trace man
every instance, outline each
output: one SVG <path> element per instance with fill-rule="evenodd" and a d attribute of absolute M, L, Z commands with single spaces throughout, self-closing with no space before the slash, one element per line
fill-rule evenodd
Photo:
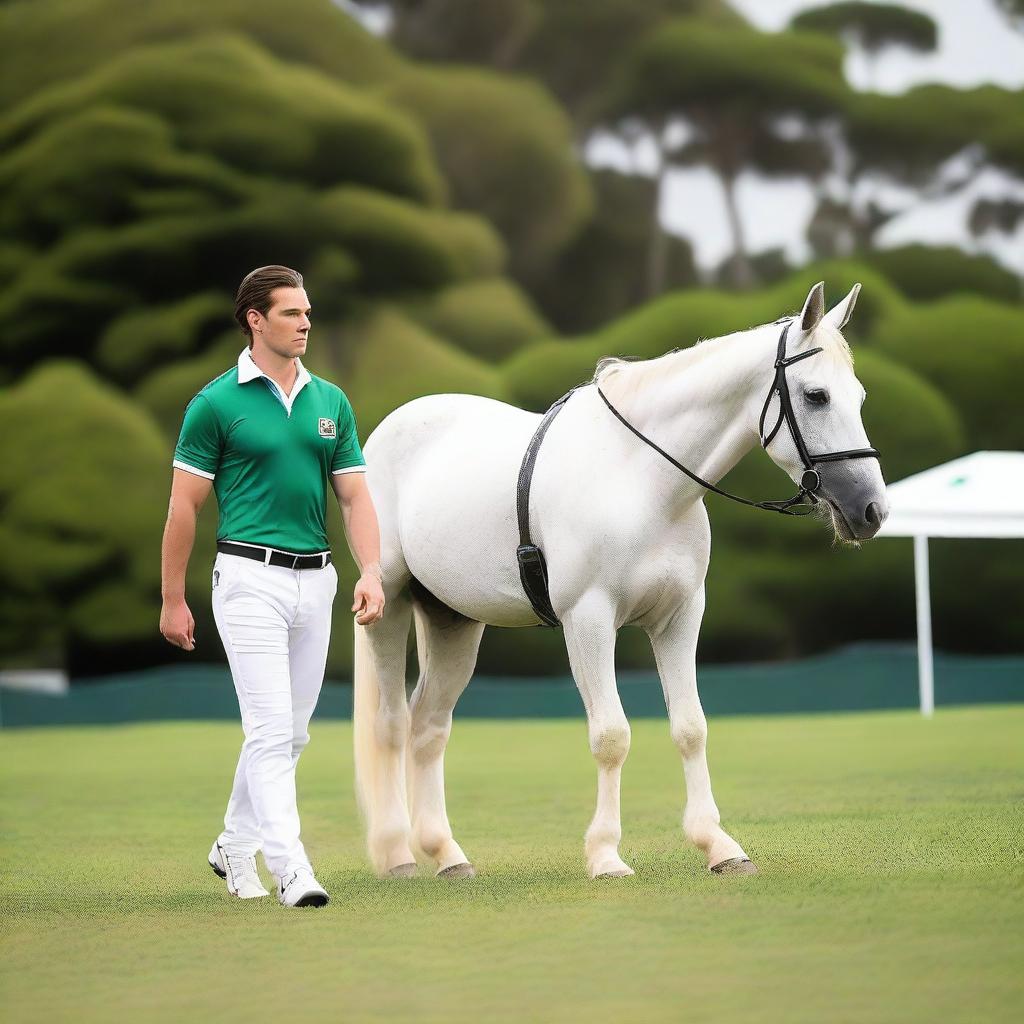
<path fill-rule="evenodd" d="M 195 650 L 194 620 L 185 599 L 185 577 L 199 511 L 213 486 L 217 494 L 219 521 L 212 585 L 213 613 L 233 676 L 245 735 L 222 831 L 209 854 L 210 866 L 241 899 L 269 895 L 257 873 L 255 855 L 259 849 L 276 880 L 278 900 L 287 907 L 324 906 L 330 897 L 316 879 L 301 840 L 295 788 L 295 765 L 309 738 L 307 728 L 324 678 L 332 610 L 338 582 L 325 530 L 327 480 L 340 503 L 349 546 L 361 570 L 352 608 L 360 625 L 372 623 L 383 616 L 378 524 L 368 488 L 352 408 L 342 389 L 306 371 L 299 358 L 306 352 L 311 312 L 300 274 L 284 266 L 255 269 L 240 283 L 234 315 L 248 341 L 235 366 L 205 386 L 188 404 L 174 455 L 170 507 L 162 545 L 162 636 L 188 651 Z"/>

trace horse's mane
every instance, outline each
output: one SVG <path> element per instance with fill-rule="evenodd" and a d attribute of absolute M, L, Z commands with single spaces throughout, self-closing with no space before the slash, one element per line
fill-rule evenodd
<path fill-rule="evenodd" d="M 736 342 L 742 344 L 741 339 L 754 333 L 777 327 L 774 323 L 719 337 L 700 339 L 691 346 L 673 349 L 660 356 L 647 359 L 611 356 L 599 358 L 590 382 L 602 385 L 605 389 L 619 394 L 641 390 L 650 382 L 693 365 L 720 351 L 720 343 Z M 822 354 L 853 367 L 853 358 L 849 346 L 842 334 L 829 324 L 821 322 L 807 341 L 824 349 Z"/>

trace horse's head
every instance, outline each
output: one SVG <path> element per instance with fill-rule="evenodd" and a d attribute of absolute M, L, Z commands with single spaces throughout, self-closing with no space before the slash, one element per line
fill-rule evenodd
<path fill-rule="evenodd" d="M 786 332 L 784 347 L 777 347 L 773 381 L 766 402 L 759 401 L 759 426 L 762 443 L 775 463 L 818 499 L 818 509 L 827 510 L 838 539 L 854 543 L 874 536 L 888 515 L 888 503 L 879 461 L 874 456 L 861 419 L 861 408 L 867 393 L 855 375 L 851 353 L 841 331 L 850 318 L 861 286 L 857 284 L 830 312 L 825 312 L 823 282 L 812 287 L 799 316 L 777 330 Z"/>

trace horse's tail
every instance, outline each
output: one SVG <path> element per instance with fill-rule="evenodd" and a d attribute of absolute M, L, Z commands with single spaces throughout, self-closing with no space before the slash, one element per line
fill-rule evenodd
<path fill-rule="evenodd" d="M 371 816 L 376 763 L 375 722 L 379 701 L 378 680 L 370 646 L 366 638 L 364 628 L 355 622 L 354 630 L 353 687 L 353 729 L 355 772 L 355 787 L 358 806 L 365 823 Z"/>
<path fill-rule="evenodd" d="M 404 750 L 396 752 L 378 733 L 377 714 L 380 704 L 380 683 L 377 677 L 377 667 L 365 627 L 354 623 L 355 636 L 352 664 L 352 735 L 355 757 L 355 795 L 367 832 L 367 851 L 377 874 L 384 874 L 388 867 L 386 860 L 395 843 L 406 844 L 409 831 L 407 785 Z M 388 809 L 393 816 L 396 807 L 401 808 L 400 819 L 388 820 Z M 382 798 L 390 798 L 387 808 L 381 808 Z"/>

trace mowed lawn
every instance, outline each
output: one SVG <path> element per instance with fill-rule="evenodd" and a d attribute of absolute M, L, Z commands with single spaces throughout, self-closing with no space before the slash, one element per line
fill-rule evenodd
<path fill-rule="evenodd" d="M 5 1021 L 405 1021 L 738 1022 L 1003 1021 L 1019 1018 L 1024 981 L 1024 708 L 940 709 L 932 722 L 906 712 L 817 717 L 726 718 L 711 722 L 710 759 L 722 820 L 760 866 L 748 879 L 711 877 L 680 831 L 682 773 L 664 721 L 636 721 L 623 783 L 624 854 L 637 876 L 590 883 L 583 870 L 582 835 L 593 809 L 596 781 L 583 721 L 457 721 L 448 755 L 448 805 L 457 837 L 479 868 L 474 881 L 376 880 L 365 863 L 352 786 L 350 726 L 317 721 L 298 775 L 304 839 L 333 901 L 325 910 L 287 911 L 273 900 L 235 901 L 205 863 L 219 826 L 241 735 L 236 725 L 187 723 L 18 731 L 2 733 L 2 1012 Z"/>

